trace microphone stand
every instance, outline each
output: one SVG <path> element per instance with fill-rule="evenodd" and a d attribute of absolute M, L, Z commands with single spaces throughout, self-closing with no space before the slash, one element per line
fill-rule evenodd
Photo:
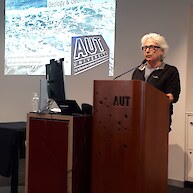
<path fill-rule="evenodd" d="M 115 77 L 113 80 L 115 80 L 120 77 L 128 73 L 129 73 L 129 72 L 134 70 L 140 66 L 141 66 L 141 64 L 139 65 L 138 66 L 128 70 L 128 71 L 125 72 Z"/>
<path fill-rule="evenodd" d="M 120 77 L 136 69 L 143 64 L 145 64 L 147 61 L 145 58 L 142 63 L 136 67 L 132 68 L 133 69 L 130 69 L 127 71 L 115 77 L 113 80 L 115 80 Z"/>

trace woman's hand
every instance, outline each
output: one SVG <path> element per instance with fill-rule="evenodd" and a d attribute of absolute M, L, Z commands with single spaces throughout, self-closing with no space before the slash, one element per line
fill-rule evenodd
<path fill-rule="evenodd" d="M 173 95 L 170 93 L 166 94 L 166 96 L 170 99 L 168 100 L 172 103 L 174 99 Z"/>

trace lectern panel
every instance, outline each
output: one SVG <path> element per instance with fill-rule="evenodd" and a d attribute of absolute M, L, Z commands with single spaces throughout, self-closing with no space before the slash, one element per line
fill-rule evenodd
<path fill-rule="evenodd" d="M 95 81 L 94 88 L 94 113 L 93 120 L 92 143 L 92 174 L 91 193 L 118 193 L 165 193 L 167 190 L 167 142 L 169 119 L 169 105 L 167 97 L 162 93 L 153 87 L 141 81 Z M 155 103 L 155 99 L 161 102 L 159 104 Z"/>
<path fill-rule="evenodd" d="M 47 193 L 51 193 L 55 192 L 60 193 L 67 193 L 67 160 L 68 138 L 68 123 L 63 121 L 43 120 L 34 119 L 30 119 L 30 128 L 34 128 L 30 130 L 30 138 L 35 140 L 29 140 L 29 166 L 30 168 L 29 173 L 29 177 L 28 186 L 29 190 L 28 193 L 42 193 L 46 191 Z"/>

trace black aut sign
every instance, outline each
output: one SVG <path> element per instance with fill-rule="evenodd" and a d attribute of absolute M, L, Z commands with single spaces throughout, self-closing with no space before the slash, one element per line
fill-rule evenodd
<path fill-rule="evenodd" d="M 124 106 L 128 107 L 130 103 L 130 98 L 132 97 L 128 96 L 115 96 L 114 99 L 114 106 Z"/>

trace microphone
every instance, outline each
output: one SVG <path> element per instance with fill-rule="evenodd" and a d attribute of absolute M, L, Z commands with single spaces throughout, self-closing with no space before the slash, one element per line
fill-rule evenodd
<path fill-rule="evenodd" d="M 144 59 L 141 64 L 131 69 L 130 69 L 127 71 L 115 77 L 113 80 L 115 80 L 120 77 L 134 70 L 143 64 L 144 64 L 148 61 L 145 59 Z"/>

